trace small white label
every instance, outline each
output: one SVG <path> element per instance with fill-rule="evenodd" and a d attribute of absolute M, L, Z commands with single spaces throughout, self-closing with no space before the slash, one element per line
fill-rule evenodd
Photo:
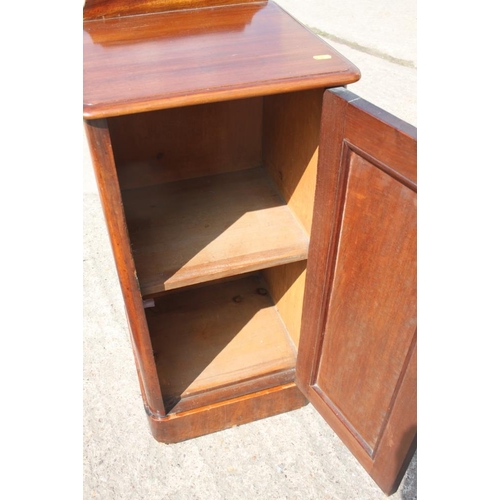
<path fill-rule="evenodd" d="M 313 56 L 313 59 L 318 60 L 322 60 L 331 59 L 332 57 L 332 56 L 328 54 L 323 54 L 325 55 L 317 55 Z"/>
<path fill-rule="evenodd" d="M 147 300 L 143 300 L 143 306 L 145 309 L 148 308 L 155 307 L 155 304 L 154 299 L 145 299 Z"/>

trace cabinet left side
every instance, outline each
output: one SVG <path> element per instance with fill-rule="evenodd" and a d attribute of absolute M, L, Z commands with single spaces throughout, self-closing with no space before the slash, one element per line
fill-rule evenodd
<path fill-rule="evenodd" d="M 121 199 L 121 194 L 109 132 L 107 119 L 85 120 L 84 123 L 100 198 L 124 300 L 134 354 L 144 403 L 147 412 L 152 415 L 161 416 L 165 414 L 163 402 L 154 360 L 152 348 L 133 260 L 131 253 L 127 227 Z"/>

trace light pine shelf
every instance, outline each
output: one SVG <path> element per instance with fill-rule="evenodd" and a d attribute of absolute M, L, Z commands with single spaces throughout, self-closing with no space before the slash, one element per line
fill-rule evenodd
<path fill-rule="evenodd" d="M 147 296 L 182 287 L 306 259 L 310 240 L 304 230 L 267 177 L 261 167 L 131 189 L 124 189 L 122 193 L 132 250 L 142 294 Z"/>
<path fill-rule="evenodd" d="M 264 389 L 293 381 L 296 361 L 296 349 L 267 291 L 266 281 L 259 275 L 255 274 L 241 278 L 172 292 L 155 299 L 155 307 L 145 309 L 162 393 L 169 410 L 176 412 L 199 406 L 202 398 L 204 405 L 214 403 L 218 400 Z M 196 401 L 188 400 L 198 396 Z"/>

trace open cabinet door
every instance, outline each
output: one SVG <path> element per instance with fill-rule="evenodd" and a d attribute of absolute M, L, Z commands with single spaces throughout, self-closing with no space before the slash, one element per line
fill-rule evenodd
<path fill-rule="evenodd" d="M 416 129 L 344 89 L 327 90 L 324 97 L 317 190 L 309 255 L 301 338 L 298 356 L 297 381 L 299 387 L 385 493 L 390 494 L 396 490 L 416 446 Z"/>

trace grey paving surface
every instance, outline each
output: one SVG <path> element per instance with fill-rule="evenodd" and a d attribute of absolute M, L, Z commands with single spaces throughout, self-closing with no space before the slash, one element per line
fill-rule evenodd
<path fill-rule="evenodd" d="M 306 499 L 371 500 L 386 498 L 341 442 L 310 405 L 299 410 L 175 445 L 160 445 L 150 436 L 142 406 L 121 297 L 89 158 L 88 148 L 83 144 L 84 235 L 84 498 L 115 499 Z M 303 23 L 321 33 L 324 38 L 359 67 L 362 73 L 361 81 L 349 87 L 352 91 L 416 126 L 416 2 L 407 0 L 371 2 L 367 0 L 354 2 L 281 0 L 277 1 Z M 415 455 L 400 488 L 391 498 L 409 500 L 417 497 L 416 478 L 417 463 Z"/>

